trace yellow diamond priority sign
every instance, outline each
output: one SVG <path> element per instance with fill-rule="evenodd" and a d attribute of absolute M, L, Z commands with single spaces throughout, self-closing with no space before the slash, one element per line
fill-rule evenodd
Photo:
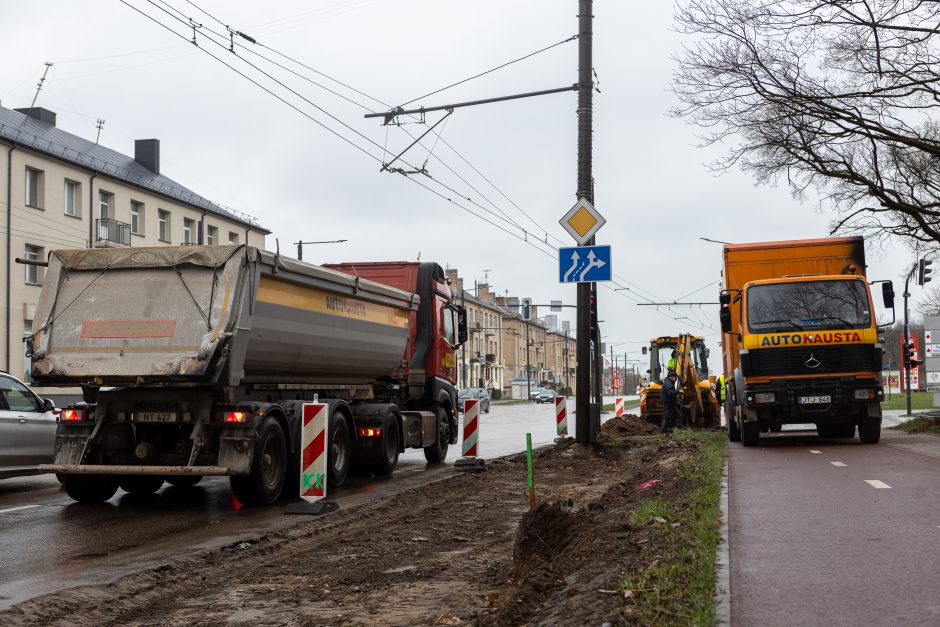
<path fill-rule="evenodd" d="M 581 247 L 586 244 L 607 221 L 599 214 L 590 202 L 586 198 L 581 198 L 565 215 L 559 222 Z"/>

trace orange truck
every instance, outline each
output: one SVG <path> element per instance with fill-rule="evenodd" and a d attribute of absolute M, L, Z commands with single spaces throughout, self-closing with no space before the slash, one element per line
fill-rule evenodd
<path fill-rule="evenodd" d="M 758 446 L 762 432 L 778 431 L 786 424 L 815 424 L 821 438 L 855 438 L 856 426 L 861 443 L 878 443 L 880 436 L 883 389 L 881 380 L 882 354 L 878 325 L 866 271 L 863 237 L 834 238 L 724 245 L 723 253 L 723 289 L 720 293 L 723 361 L 726 386 L 725 405 L 729 440 L 748 446 Z M 884 307 L 891 310 L 893 323 L 894 292 L 891 281 L 880 282 Z"/>

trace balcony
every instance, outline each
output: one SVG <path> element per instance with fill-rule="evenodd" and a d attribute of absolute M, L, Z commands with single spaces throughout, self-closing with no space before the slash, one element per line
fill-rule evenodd
<path fill-rule="evenodd" d="M 485 356 L 486 362 L 489 363 L 493 364 L 497 362 L 496 354 L 487 353 Z"/>
<path fill-rule="evenodd" d="M 130 224 L 121 222 L 110 218 L 96 219 L 95 230 L 95 247 L 123 247 L 130 246 L 131 231 L 130 230 Z"/>

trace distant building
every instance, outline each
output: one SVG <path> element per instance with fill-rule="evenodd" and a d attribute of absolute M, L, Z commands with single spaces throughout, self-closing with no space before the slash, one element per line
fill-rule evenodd
<path fill-rule="evenodd" d="M 0 367 L 16 376 L 28 379 L 28 366 L 22 338 L 33 330 L 35 308 L 43 281 L 42 267 L 14 264 L 16 258 L 45 261 L 50 250 L 65 248 L 243 243 L 263 248 L 268 231 L 253 218 L 211 202 L 161 173 L 159 139 L 136 140 L 133 158 L 57 128 L 55 113 L 40 107 L 12 110 L 0 107 L 0 199 L 4 229 L 0 247 L 0 274 L 3 278 L 2 300 L 5 313 L 0 323 Z"/>

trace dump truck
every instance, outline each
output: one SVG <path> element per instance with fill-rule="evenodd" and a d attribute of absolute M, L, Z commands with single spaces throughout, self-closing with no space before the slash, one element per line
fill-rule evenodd
<path fill-rule="evenodd" d="M 426 262 L 363 263 L 316 266 L 252 247 L 235 245 L 51 251 L 36 315 L 37 329 L 26 339 L 34 380 L 42 386 L 81 387 L 83 401 L 62 409 L 57 427 L 54 463 L 42 469 L 61 474 L 67 494 L 81 502 L 100 502 L 111 498 L 118 487 L 135 494 L 154 492 L 166 481 L 178 486 L 194 485 L 202 476 L 229 476 L 234 496 L 244 504 L 271 504 L 283 494 L 299 495 L 300 435 L 303 403 L 315 400 L 329 405 L 327 488 L 341 487 L 351 463 L 388 476 L 405 448 L 423 448 L 428 462 L 442 462 L 457 437 L 455 349 L 467 338 L 464 308 L 454 303 L 440 265 Z"/>
<path fill-rule="evenodd" d="M 879 327 L 866 271 L 864 240 L 860 237 L 833 238 L 724 245 L 723 254 L 723 288 L 719 294 L 724 371 L 727 393 L 725 407 L 729 440 L 748 446 L 758 445 L 762 433 L 780 430 L 785 424 L 815 424 L 819 435 L 825 438 L 854 438 L 857 427 L 861 443 L 877 443 L 880 439 L 882 387 L 882 345 L 878 332 L 893 321 L 894 293 L 891 281 L 881 281 L 884 309 L 892 309 L 892 321 Z"/>
<path fill-rule="evenodd" d="M 684 393 L 680 406 L 686 424 L 704 427 L 718 425 L 719 408 L 708 365 L 709 350 L 705 345 L 704 338 L 687 334 L 682 334 L 675 336 L 661 336 L 650 339 L 650 345 L 642 347 L 643 354 L 649 355 L 648 383 L 640 391 L 640 417 L 659 425 L 663 419 L 662 386 L 663 380 L 667 374 L 670 361 L 675 360 L 675 368 L 679 376 L 677 385 Z"/>

